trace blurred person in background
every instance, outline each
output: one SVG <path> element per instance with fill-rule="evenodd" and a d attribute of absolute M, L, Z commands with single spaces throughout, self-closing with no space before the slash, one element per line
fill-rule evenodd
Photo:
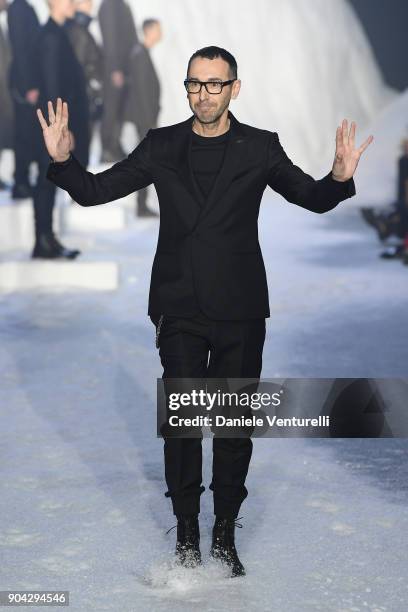
<path fill-rule="evenodd" d="M 127 92 L 129 61 L 131 52 L 138 39 L 135 23 L 131 9 L 124 0 L 102 0 L 99 10 L 98 16 L 103 42 L 104 66 L 104 89 L 103 94 L 104 106 L 101 124 L 101 132 L 102 150 L 101 163 L 109 163 L 117 161 L 126 155 L 121 146 L 120 139 L 124 118 L 124 111 Z"/>
<path fill-rule="evenodd" d="M 40 24 L 34 9 L 26 0 L 13 0 L 8 9 L 8 28 L 12 54 L 9 76 L 9 83 L 14 110 L 14 152 L 15 158 L 14 181 L 12 192 L 12 198 L 17 199 L 32 197 L 33 193 L 29 179 L 30 163 L 36 159 L 37 155 L 36 148 L 39 142 L 36 137 L 37 129 L 35 122 L 35 108 L 39 99 L 38 77 L 35 53 L 35 49 L 37 38 L 40 32 Z"/>
<path fill-rule="evenodd" d="M 140 141 L 144 138 L 150 128 L 156 128 L 160 107 L 160 82 L 150 55 L 150 49 L 162 39 L 162 29 L 158 19 L 145 19 L 142 26 L 143 32 L 143 42 L 138 42 L 134 47 L 130 56 L 129 81 L 129 93 L 126 100 L 125 120 L 135 123 Z M 156 216 L 158 214 L 147 207 L 147 189 L 142 189 L 137 192 L 137 215 L 141 217 Z"/>
<path fill-rule="evenodd" d="M 38 105 L 45 112 L 49 102 L 56 101 L 59 95 L 71 101 L 72 110 L 70 128 L 71 147 L 75 150 L 75 154 L 85 168 L 88 164 L 89 148 L 89 109 L 85 76 L 82 67 L 78 61 L 70 42 L 65 25 L 66 20 L 73 17 L 75 12 L 74 0 L 48 0 L 50 15 L 48 20 L 42 28 L 38 40 L 37 53 L 40 96 Z M 39 148 L 38 161 L 39 171 L 34 193 L 35 241 L 32 257 L 49 259 L 60 258 L 74 259 L 80 252 L 76 249 L 68 249 L 61 244 L 53 233 L 53 214 L 56 186 L 46 179 L 46 175 L 50 160 L 46 147 L 44 146 L 40 127 L 37 121 L 37 137 L 43 145 Z"/>
<path fill-rule="evenodd" d="M 3 149 L 13 149 L 13 112 L 12 101 L 10 95 L 8 82 L 9 70 L 11 59 L 11 51 L 9 43 L 6 22 L 3 18 L 8 7 L 7 0 L 0 0 L 0 161 L 1 155 Z M 5 182 L 0 177 L 0 190 L 4 190 L 7 186 Z"/>
<path fill-rule="evenodd" d="M 387 210 L 376 211 L 371 207 L 365 207 L 361 208 L 361 213 L 364 220 L 372 227 L 376 230 L 379 240 L 383 242 L 392 235 L 400 239 L 400 243 L 388 247 L 380 253 L 380 257 L 384 259 L 403 259 L 404 263 L 408 263 L 408 139 L 406 138 L 401 141 L 402 153 L 398 160 L 397 198 Z"/>
<path fill-rule="evenodd" d="M 67 19 L 65 26 L 73 49 L 79 62 L 83 69 L 85 75 L 87 87 L 87 94 L 89 105 L 89 117 L 91 124 L 91 137 L 96 122 L 101 119 L 103 108 L 102 92 L 103 80 L 103 59 L 102 50 L 89 30 L 89 26 L 92 21 L 93 0 L 74 0 L 75 12 L 73 19 Z"/>

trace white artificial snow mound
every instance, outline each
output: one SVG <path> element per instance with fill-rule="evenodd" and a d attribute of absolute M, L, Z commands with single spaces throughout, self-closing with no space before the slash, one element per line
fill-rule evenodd
<path fill-rule="evenodd" d="M 329 171 L 333 160 L 336 128 L 344 117 L 356 121 L 361 128 L 365 128 L 396 94 L 384 82 L 364 30 L 355 12 L 346 0 L 258 0 L 251 4 L 244 0 L 206 0 L 205 4 L 182 0 L 129 0 L 139 30 L 144 18 L 155 16 L 161 20 L 164 39 L 151 51 L 162 84 L 161 112 L 158 125 L 167 125 L 181 121 L 192 115 L 183 85 L 189 57 L 197 50 L 208 45 L 217 45 L 226 48 L 235 56 L 238 64 L 238 76 L 242 81 L 241 90 L 237 99 L 231 101 L 230 109 L 242 122 L 279 133 L 282 144 L 290 157 L 306 171 L 313 174 L 323 165 Z"/>
<path fill-rule="evenodd" d="M 164 39 L 151 51 L 161 82 L 161 111 L 158 124 L 162 126 L 182 121 L 191 114 L 183 84 L 189 57 L 198 49 L 213 44 L 226 48 L 235 56 L 238 64 L 238 76 L 242 81 L 239 97 L 231 102 L 230 109 L 240 121 L 279 133 L 281 142 L 290 158 L 307 172 L 319 179 L 330 170 L 334 157 L 336 128 L 344 117 L 357 122 L 358 138 L 377 116 L 398 94 L 384 82 L 367 37 L 358 17 L 347 0 L 257 0 L 252 6 L 245 0 L 206 0 L 204 5 L 186 0 L 127 0 L 133 11 L 139 34 L 144 19 L 154 16 L 161 20 Z M 42 0 L 32 0 L 42 22 L 47 18 L 46 6 Z M 96 18 L 91 25 L 91 30 L 98 39 L 101 33 Z M 376 201 L 383 201 L 390 190 L 383 194 L 384 185 L 379 191 Z M 377 185 L 372 185 L 367 197 L 372 199 Z M 136 144 L 133 137 L 126 146 L 130 151 Z M 366 183 L 358 190 L 366 196 Z M 95 14 L 101 3 L 96 0 Z"/>

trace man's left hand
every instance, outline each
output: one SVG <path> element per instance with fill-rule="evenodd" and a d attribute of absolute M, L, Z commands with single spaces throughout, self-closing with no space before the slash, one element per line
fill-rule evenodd
<path fill-rule="evenodd" d="M 356 124 L 353 120 L 351 123 L 350 132 L 348 132 L 348 124 L 347 119 L 343 119 L 342 126 L 338 127 L 336 131 L 336 147 L 335 158 L 333 163 L 332 172 L 333 179 L 340 181 L 346 181 L 352 177 L 356 169 L 361 155 L 369 145 L 375 139 L 371 134 L 359 148 L 355 148 L 355 136 Z"/>

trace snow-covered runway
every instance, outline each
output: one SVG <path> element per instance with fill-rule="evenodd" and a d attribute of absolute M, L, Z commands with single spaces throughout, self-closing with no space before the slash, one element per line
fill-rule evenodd
<path fill-rule="evenodd" d="M 0 428 L 1 478 L 0 513 L 1 589 L 70 590 L 70 609 L 76 612 L 163 610 L 190 611 L 195 605 L 204 611 L 270 610 L 274 612 L 343 611 L 400 612 L 407 609 L 408 596 L 406 584 L 408 515 L 407 472 L 408 447 L 406 440 L 316 439 L 256 439 L 247 484 L 249 495 L 241 510 L 243 529 L 236 529 L 238 550 L 247 570 L 246 578 L 227 580 L 211 563 L 198 570 L 166 569 L 174 550 L 175 530 L 165 533 L 175 522 L 165 491 L 162 440 L 155 438 L 155 379 L 162 374 L 152 324 L 146 313 L 150 272 L 157 235 L 157 221 L 136 221 L 126 231 L 102 235 L 89 243 L 89 252 L 121 262 L 121 289 L 112 293 L 68 291 L 64 292 L 10 294 L 0 297 Z M 326 215 L 315 215 L 266 192 L 260 215 L 260 240 L 269 277 L 271 316 L 268 320 L 262 377 L 406 377 L 407 345 L 405 332 L 408 268 L 399 262 L 380 261 L 374 235 L 364 226 L 355 209 L 345 201 Z M 210 490 L 211 440 L 204 439 L 204 486 L 201 515 L 202 553 L 207 560 L 212 523 L 212 499 Z"/>

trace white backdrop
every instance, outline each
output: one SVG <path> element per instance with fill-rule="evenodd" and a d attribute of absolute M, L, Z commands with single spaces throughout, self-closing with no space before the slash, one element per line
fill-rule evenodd
<path fill-rule="evenodd" d="M 214 44 L 227 48 L 236 58 L 238 65 L 238 76 L 243 80 L 239 98 L 231 103 L 231 109 L 240 121 L 264 128 L 278 131 L 283 145 L 289 156 L 306 171 L 316 174 L 330 169 L 333 160 L 335 129 L 344 117 L 357 121 L 358 131 L 368 127 L 382 109 L 397 94 L 384 84 L 365 33 L 348 0 L 255 0 L 250 3 L 243 0 L 207 0 L 204 4 L 187 0 L 129 0 L 139 33 L 143 19 L 155 16 L 162 21 L 163 39 L 152 52 L 162 83 L 162 112 L 160 118 L 160 126 L 184 120 L 191 113 L 183 86 L 188 59 L 193 52 L 203 46 Z M 46 15 L 45 0 L 36 0 L 32 2 L 43 19 Z M 96 0 L 95 10 L 100 6 Z"/>

